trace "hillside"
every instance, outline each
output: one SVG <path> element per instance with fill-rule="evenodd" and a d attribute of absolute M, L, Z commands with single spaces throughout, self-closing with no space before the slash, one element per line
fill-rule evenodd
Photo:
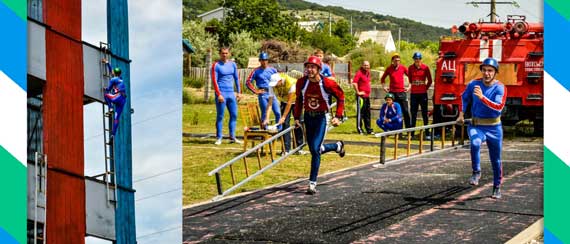
<path fill-rule="evenodd" d="M 401 28 L 402 40 L 418 43 L 426 40 L 433 41 L 439 41 L 440 36 L 451 34 L 448 29 L 423 24 L 413 20 L 377 14 L 372 12 L 363 12 L 355 10 L 350 10 L 334 6 L 325 6 L 300 0 L 276 0 L 283 8 L 284 14 L 295 14 L 300 16 L 304 19 L 316 19 L 324 21 L 328 21 L 328 14 L 322 13 L 330 11 L 334 19 L 343 18 L 349 21 L 352 15 L 353 21 L 353 31 L 357 32 L 365 30 L 372 30 L 376 27 L 377 30 L 390 30 L 396 40 L 398 36 L 398 28 Z M 221 0 L 184 0 L 184 18 L 189 19 L 195 19 L 198 14 L 214 9 L 221 6 Z M 313 17 L 310 13 L 314 13 Z"/>

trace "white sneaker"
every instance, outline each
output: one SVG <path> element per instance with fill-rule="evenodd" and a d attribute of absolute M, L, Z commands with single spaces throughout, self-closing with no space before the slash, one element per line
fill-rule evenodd
<path fill-rule="evenodd" d="M 301 150 L 298 151 L 294 154 L 297 155 L 305 155 L 309 153 L 309 152 Z"/>
<path fill-rule="evenodd" d="M 214 144 L 217 145 L 221 145 L 222 143 L 222 139 L 217 139 Z"/>
<path fill-rule="evenodd" d="M 231 143 L 243 144 L 243 141 L 239 140 L 235 138 L 234 138 L 230 140 L 230 144 Z"/>
<path fill-rule="evenodd" d="M 316 192 L 316 183 L 314 183 L 310 182 L 306 194 L 311 195 L 312 195 L 316 194 L 317 190 Z"/>

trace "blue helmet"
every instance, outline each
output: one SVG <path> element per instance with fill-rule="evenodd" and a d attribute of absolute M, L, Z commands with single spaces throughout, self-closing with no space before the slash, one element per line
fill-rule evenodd
<path fill-rule="evenodd" d="M 422 59 L 422 54 L 419 52 L 415 52 L 413 55 L 413 59 Z"/>
<path fill-rule="evenodd" d="M 269 59 L 269 55 L 265 52 L 261 52 L 259 56 L 259 59 L 262 60 L 267 60 Z"/>
<path fill-rule="evenodd" d="M 480 70 L 481 70 L 483 66 L 490 66 L 494 68 L 497 73 L 499 70 L 499 64 L 497 60 L 493 58 L 486 58 L 482 63 L 480 66 Z"/>

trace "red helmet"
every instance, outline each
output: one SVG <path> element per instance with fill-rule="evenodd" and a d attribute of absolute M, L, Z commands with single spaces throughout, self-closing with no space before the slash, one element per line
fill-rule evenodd
<path fill-rule="evenodd" d="M 308 64 L 314 64 L 318 66 L 320 70 L 321 69 L 322 69 L 321 61 L 319 57 L 315 56 L 310 56 L 304 64 L 305 67 Z"/>

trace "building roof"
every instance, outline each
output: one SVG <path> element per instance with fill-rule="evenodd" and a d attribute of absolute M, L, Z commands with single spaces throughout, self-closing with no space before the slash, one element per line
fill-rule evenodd
<path fill-rule="evenodd" d="M 198 18 L 202 18 L 202 17 L 216 12 L 223 11 L 224 8 L 223 7 L 219 7 L 219 8 L 214 9 L 207 12 L 203 13 L 199 15 L 197 15 Z"/>
<path fill-rule="evenodd" d="M 183 39 L 183 47 L 185 52 L 190 53 L 195 53 L 195 49 L 194 48 L 191 44 L 188 39 Z"/>

